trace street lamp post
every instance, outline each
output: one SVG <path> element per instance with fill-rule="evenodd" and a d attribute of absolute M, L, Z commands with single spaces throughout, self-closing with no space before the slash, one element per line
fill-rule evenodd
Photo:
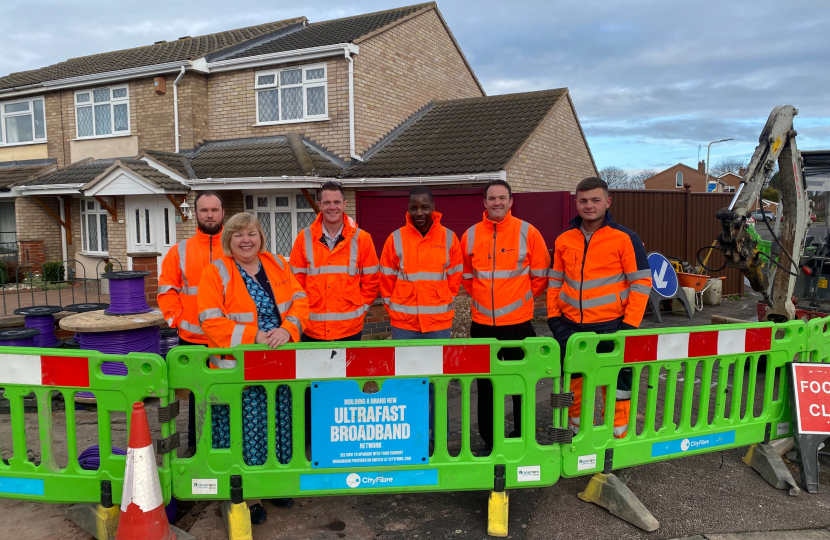
<path fill-rule="evenodd" d="M 710 158 L 710 153 L 711 145 L 714 144 L 734 140 L 732 137 L 728 139 L 722 139 L 718 141 L 713 141 L 708 144 L 707 148 L 706 171 L 706 175 L 705 188 L 708 192 L 708 180 L 709 176 Z"/>

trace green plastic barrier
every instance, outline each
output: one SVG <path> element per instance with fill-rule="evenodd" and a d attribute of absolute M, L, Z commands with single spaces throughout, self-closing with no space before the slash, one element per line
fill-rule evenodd
<path fill-rule="evenodd" d="M 830 317 L 820 318 L 812 319 L 807 323 L 808 327 L 809 344 L 808 345 L 809 358 L 806 358 L 801 361 L 808 361 L 826 363 L 830 362 Z"/>
<path fill-rule="evenodd" d="M 111 435 L 111 417 L 114 412 L 124 412 L 129 425 L 132 404 L 152 397 L 159 398 L 162 406 L 166 405 L 169 397 L 165 361 L 159 355 L 134 353 L 126 356 L 105 355 L 92 351 L 11 347 L 0 347 L 0 387 L 10 406 L 10 417 L 0 417 L 1 422 L 10 422 L 12 441 L 0 440 L 3 447 L 12 449 L 13 457 L 0 463 L 0 497 L 58 503 L 93 503 L 102 501 L 102 481 L 111 481 L 112 503 L 119 504 L 121 499 L 126 457 L 112 454 Z M 98 470 L 82 470 L 78 460 L 77 424 L 74 400 L 76 392 L 93 392 L 97 405 L 98 442 L 101 458 Z M 53 431 L 52 393 L 61 392 L 65 404 L 67 464 L 63 469 L 57 464 Z M 39 463 L 28 458 L 25 419 L 32 414 L 24 412 L 24 397 L 32 393 L 36 396 L 39 444 L 41 450 Z M 166 456 L 158 470 L 165 502 L 169 502 L 171 494 L 169 461 Z M 101 365 L 104 361 L 125 363 L 129 372 L 126 377 L 102 374 Z M 165 424 L 162 428 L 162 436 L 167 436 Z M 148 417 L 154 412 L 148 409 Z"/>
<path fill-rule="evenodd" d="M 777 325 L 766 323 L 643 331 L 629 331 L 608 335 L 588 333 L 576 334 L 569 339 L 563 370 L 563 385 L 567 389 L 574 374 L 582 374 L 584 395 L 580 419 L 581 429 L 570 444 L 562 444 L 562 476 L 571 477 L 604 471 L 606 461 L 615 469 L 763 442 L 768 429 L 770 439 L 785 437 L 791 433 L 787 371 L 784 366 L 807 348 L 807 327 L 801 320 Z M 629 367 L 633 372 L 629 426 L 624 439 L 613 438 L 614 403 L 618 372 Z M 602 402 L 598 387 L 608 387 L 604 418 L 595 422 L 595 396 Z M 612 341 L 615 349 L 608 353 L 595 353 L 601 341 Z M 566 426 L 568 412 L 563 410 L 560 421 Z"/>
<path fill-rule="evenodd" d="M 188 389 L 195 394 L 197 452 L 190 458 L 171 457 L 173 492 L 177 499 L 231 499 L 232 476 L 246 499 L 367 493 L 426 492 L 494 489 L 494 465 L 505 465 L 506 488 L 552 486 L 560 476 L 560 452 L 558 444 L 539 445 L 536 439 L 536 389 L 538 380 L 560 378 L 559 346 L 552 338 L 531 338 L 523 341 L 467 340 L 391 341 L 290 344 L 274 351 L 261 346 L 244 346 L 233 349 L 175 348 L 167 355 L 171 390 Z M 365 383 L 375 381 L 382 392 L 387 383 L 413 377 L 427 379 L 435 386 L 434 423 L 434 453 L 422 462 L 410 464 L 350 466 L 314 469 L 305 452 L 305 391 L 315 381 L 355 380 L 365 392 Z M 470 392 L 476 378 L 490 378 L 494 391 L 494 449 L 488 456 L 475 456 L 470 447 Z M 243 408 L 249 414 L 250 400 L 243 406 L 243 393 L 256 391 L 267 399 L 267 438 L 261 464 L 248 464 L 250 450 L 244 447 L 243 428 L 252 418 L 243 419 Z M 450 455 L 447 442 L 447 389 L 451 380 L 461 381 L 462 443 L 458 455 Z M 505 438 L 504 396 L 522 394 L 522 421 L 520 438 Z M 399 487 L 384 485 L 385 480 L 371 480 L 399 475 L 428 478 L 433 480 Z M 210 355 L 232 355 L 238 363 L 230 369 L 211 369 L 207 363 Z M 523 361 L 503 361 L 496 359 L 499 349 L 520 346 L 525 354 Z M 284 399 L 289 397 L 292 421 L 289 436 L 286 428 Z M 229 422 L 229 441 L 222 438 L 220 422 Z"/>

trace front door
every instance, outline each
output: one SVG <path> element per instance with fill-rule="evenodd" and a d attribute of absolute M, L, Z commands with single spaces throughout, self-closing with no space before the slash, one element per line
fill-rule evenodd
<path fill-rule="evenodd" d="M 176 242 L 175 221 L 175 208 L 165 196 L 152 195 L 154 196 L 126 196 L 127 242 L 128 252 L 157 252 L 161 254 L 158 260 L 159 268 L 163 258 L 171 246 Z"/>

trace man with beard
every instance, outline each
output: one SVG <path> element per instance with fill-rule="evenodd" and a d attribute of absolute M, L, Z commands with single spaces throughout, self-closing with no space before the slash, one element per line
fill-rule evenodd
<path fill-rule="evenodd" d="M 169 327 L 178 329 L 179 345 L 208 345 L 207 339 L 199 325 L 197 305 L 197 293 L 202 270 L 214 260 L 223 255 L 220 238 L 223 226 L 224 212 L 222 199 L 215 191 L 205 191 L 198 194 L 194 202 L 196 212 L 197 230 L 194 236 L 178 243 L 171 248 L 163 259 L 159 281 L 157 302 Z M 189 402 L 188 441 L 188 454 L 195 453 L 196 442 L 195 431 L 195 410 L 193 406 L 193 396 L 191 392 Z"/>

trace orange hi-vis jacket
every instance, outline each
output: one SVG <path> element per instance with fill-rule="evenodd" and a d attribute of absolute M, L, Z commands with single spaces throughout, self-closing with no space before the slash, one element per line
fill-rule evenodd
<path fill-rule="evenodd" d="M 225 348 L 254 343 L 258 329 L 258 319 L 256 306 L 237 267 L 233 258 L 224 255 L 204 269 L 198 293 L 199 320 L 211 348 Z M 282 256 L 260 252 L 259 258 L 267 276 L 282 320 L 281 327 L 289 332 L 292 342 L 299 342 L 309 314 L 307 296 Z"/>
<path fill-rule="evenodd" d="M 472 319 L 476 323 L 494 326 L 503 326 L 523 323 L 533 318 L 533 300 L 544 293 L 548 285 L 549 254 L 543 238 L 537 229 L 528 223 L 512 216 L 510 211 L 502 222 L 491 221 L 485 211 L 482 221 L 471 227 L 465 232 L 461 240 L 464 264 L 462 282 L 471 297 Z"/>
<path fill-rule="evenodd" d="M 385 242 L 380 261 L 380 291 L 393 327 L 420 332 L 444 330 L 451 327 L 454 314 L 454 301 L 460 287 L 463 262 L 461 246 L 455 234 L 440 224 L 441 216 L 440 212 L 432 212 L 433 223 L 427 234 L 423 235 L 415 228 L 407 212 L 406 217 L 407 225 L 395 231 Z"/>
<path fill-rule="evenodd" d="M 179 336 L 189 342 L 207 345 L 208 341 L 199 325 L 197 305 L 197 294 L 202 272 L 212 261 L 223 256 L 220 238 L 221 231 L 214 235 L 209 235 L 197 229 L 196 235 L 171 247 L 163 260 L 159 281 L 157 301 L 167 323 L 172 328 L 178 328 Z"/>
<path fill-rule="evenodd" d="M 587 241 L 581 229 L 582 218 L 578 217 L 571 220 L 571 228 L 561 233 L 555 240 L 555 251 L 547 298 L 548 318 L 566 317 L 571 323 L 582 325 L 583 331 L 599 330 L 621 322 L 624 328 L 636 328 L 641 323 L 651 289 L 651 275 L 643 243 L 636 234 L 613 221 L 610 212 L 606 212 L 605 222 Z"/>
<path fill-rule="evenodd" d="M 343 239 L 330 251 L 323 237 L 322 212 L 311 225 L 299 232 L 290 255 L 291 270 L 308 295 L 310 307 L 309 324 L 304 330 L 305 334 L 313 338 L 331 341 L 356 334 L 363 329 L 364 316 L 378 295 L 378 258 L 370 235 L 356 226 L 355 222 L 344 215 L 344 223 L 341 235 Z"/>

